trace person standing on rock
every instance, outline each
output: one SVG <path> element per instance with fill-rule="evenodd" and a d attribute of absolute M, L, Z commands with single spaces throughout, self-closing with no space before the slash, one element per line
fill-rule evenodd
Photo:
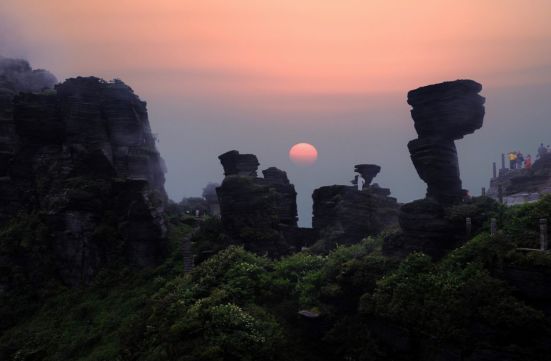
<path fill-rule="evenodd" d="M 357 178 L 357 187 L 358 191 L 362 191 L 365 183 L 365 180 L 360 174 Z"/>
<path fill-rule="evenodd" d="M 524 158 L 523 154 L 519 151 L 518 153 L 517 151 L 517 164 L 519 169 L 522 169 L 523 167 L 524 162 Z"/>
<path fill-rule="evenodd" d="M 530 169 L 532 165 L 531 156 L 532 155 L 528 154 L 524 162 L 524 168 L 529 169 Z"/>
<path fill-rule="evenodd" d="M 516 163 L 517 157 L 516 152 L 512 151 L 508 153 L 508 157 L 510 162 L 510 169 L 515 169 L 516 165 Z"/>

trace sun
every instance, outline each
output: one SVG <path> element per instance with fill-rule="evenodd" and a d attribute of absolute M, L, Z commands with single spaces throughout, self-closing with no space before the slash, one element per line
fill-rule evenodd
<path fill-rule="evenodd" d="M 309 166 L 313 165 L 316 161 L 318 156 L 318 152 L 316 148 L 312 145 L 308 143 L 299 143 L 292 146 L 289 151 L 289 157 L 291 161 L 297 165 L 302 166 Z"/>

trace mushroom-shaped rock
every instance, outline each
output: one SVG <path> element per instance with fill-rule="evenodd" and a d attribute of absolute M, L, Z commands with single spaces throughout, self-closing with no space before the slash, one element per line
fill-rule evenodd
<path fill-rule="evenodd" d="M 442 204 L 450 204 L 460 201 L 463 195 L 456 148 L 453 140 L 460 139 L 465 135 L 473 132 L 481 127 L 483 122 L 485 98 L 478 94 L 482 88 L 480 84 L 471 80 L 457 80 L 426 86 L 408 92 L 408 102 L 412 107 L 411 113 L 419 139 L 412 140 L 408 145 L 412 160 L 419 175 L 428 185 L 427 196 L 435 199 Z"/>
<path fill-rule="evenodd" d="M 371 184 L 376 175 L 380 172 L 381 168 L 380 166 L 373 164 L 359 164 L 354 166 L 354 171 L 359 174 L 364 178 L 366 186 Z"/>
<path fill-rule="evenodd" d="M 407 102 L 412 106 L 411 115 L 415 123 L 415 128 L 420 138 L 435 136 L 455 140 L 460 139 L 482 127 L 485 112 L 484 105 L 486 99 L 478 94 L 482 90 L 482 85 L 472 80 L 457 80 L 421 87 L 409 92 Z"/>

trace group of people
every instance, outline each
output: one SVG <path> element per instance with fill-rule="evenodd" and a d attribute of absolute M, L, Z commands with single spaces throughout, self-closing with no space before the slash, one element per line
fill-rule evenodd
<path fill-rule="evenodd" d="M 512 151 L 508 153 L 508 157 L 510 164 L 510 169 L 520 169 L 524 168 L 529 169 L 532 165 L 532 161 L 530 153 L 526 157 L 519 151 Z M 542 142 L 538 149 L 537 160 L 546 154 L 551 153 L 550 147 L 549 145 L 545 146 Z"/>
<path fill-rule="evenodd" d="M 510 164 L 510 169 L 515 169 L 530 168 L 532 164 L 531 156 L 529 153 L 525 158 L 524 155 L 519 151 L 512 151 L 508 153 L 508 157 Z"/>

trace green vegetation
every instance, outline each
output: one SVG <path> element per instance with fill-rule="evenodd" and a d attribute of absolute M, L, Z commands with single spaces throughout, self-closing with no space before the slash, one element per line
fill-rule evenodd
<path fill-rule="evenodd" d="M 216 219 L 206 220 L 197 232 L 174 216 L 170 217 L 170 254 L 162 265 L 155 269 L 137 271 L 122 267 L 103 270 L 89 287 L 70 289 L 53 282 L 46 287 L 47 292 L 35 292 L 31 298 L 22 293 L 0 295 L 1 306 L 0 360 L 323 360 L 354 360 L 427 359 L 438 350 L 458 350 L 465 356 L 476 350 L 510 350 L 536 360 L 541 356 L 541 338 L 548 340 L 551 334 L 549 319 L 534 305 L 520 297 L 507 282 L 507 269 L 512 266 L 551 272 L 551 255 L 547 253 L 518 253 L 515 248 L 537 238 L 533 224 L 535 219 L 551 216 L 551 196 L 537 203 L 505 209 L 493 208 L 487 213 L 500 214 L 504 233 L 490 238 L 481 222 L 482 232 L 438 262 L 434 262 L 424 254 L 415 253 L 401 261 L 383 256 L 381 250 L 384 236 L 366 239 L 358 244 L 338 247 L 326 256 L 304 251 L 276 260 L 256 255 L 229 243 Z M 36 239 L 47 239 L 37 215 L 26 215 L 16 219 L 0 232 L 1 252 L 16 252 L 22 247 L 40 247 Z M 216 253 L 200 262 L 191 273 L 184 275 L 179 243 L 182 238 L 192 235 L 197 253 L 208 250 Z M 110 237 L 114 231 L 108 224 L 97 231 L 99 237 Z M 457 209 L 454 217 L 473 210 Z M 299 311 L 310 311 L 310 317 L 300 315 Z M 415 342 L 423 347 L 412 347 Z"/>

